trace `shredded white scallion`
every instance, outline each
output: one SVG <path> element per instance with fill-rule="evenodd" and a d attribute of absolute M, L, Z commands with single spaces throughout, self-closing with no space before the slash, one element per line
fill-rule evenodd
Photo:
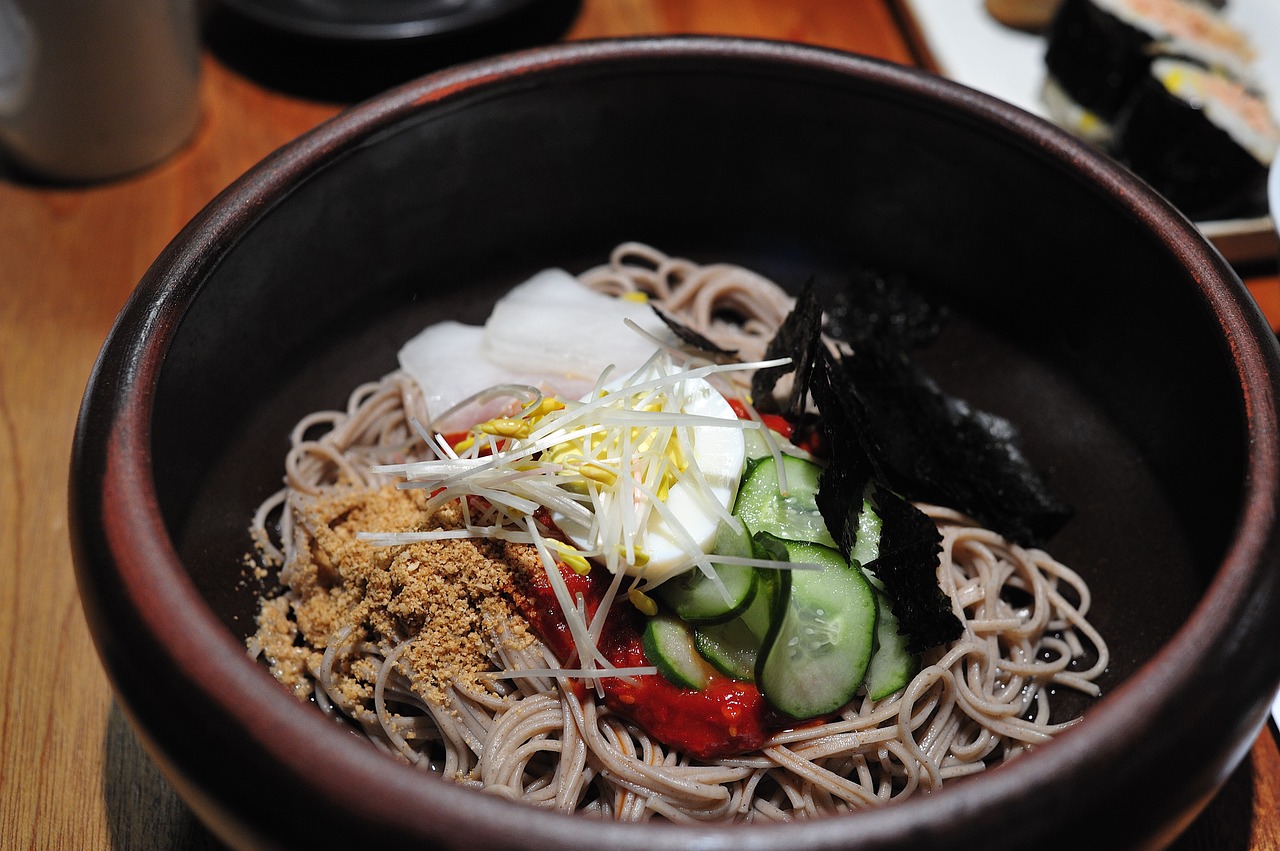
<path fill-rule="evenodd" d="M 466 439 L 452 446 L 444 436 L 421 428 L 436 458 L 375 466 L 374 473 L 400 477 L 399 487 L 430 489 L 429 507 L 460 499 L 467 513 L 463 529 L 360 533 L 359 539 L 381 546 L 459 537 L 488 538 L 532 543 L 537 549 L 586 671 L 607 671 L 611 667 L 596 647 L 602 618 L 598 612 L 589 625 L 587 613 L 572 600 L 556 561 L 596 558 L 620 580 L 621 573 L 636 577 L 629 590 L 641 590 L 696 567 L 719 583 L 708 554 L 711 542 L 705 527 L 732 520 L 729 510 L 740 472 L 743 438 L 728 435 L 764 428 L 757 415 L 751 420 L 740 420 L 705 377 L 781 364 L 787 359 L 748 363 L 676 366 L 668 353 L 659 350 L 644 366 L 620 380 L 606 385 L 612 367 L 602 372 L 591 395 L 583 400 L 565 400 L 533 393 L 530 388 L 507 385 L 494 393 L 530 401 L 520 410 L 474 426 Z M 724 440 L 736 441 L 737 460 L 727 475 L 715 447 Z M 553 523 L 575 544 L 567 550 L 547 545 Z M 804 566 L 735 558 L 735 562 L 795 568 Z M 622 586 L 615 580 L 607 596 L 611 604 Z M 477 511 L 467 502 L 472 496 L 483 501 Z M 696 519 L 701 525 L 695 534 L 686 524 Z M 707 464 L 715 465 L 716 475 L 709 475 Z"/>
<path fill-rule="evenodd" d="M 511 679 L 535 677 L 569 678 L 578 679 L 598 679 L 606 677 L 625 678 L 656 674 L 658 669 L 653 666 L 635 666 L 633 667 L 618 667 L 606 671 L 596 668 L 560 668 L 520 669 L 485 672 L 481 675 L 496 679 Z"/>

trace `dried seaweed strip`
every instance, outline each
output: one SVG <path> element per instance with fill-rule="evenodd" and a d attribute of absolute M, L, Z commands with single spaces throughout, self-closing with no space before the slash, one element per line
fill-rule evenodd
<path fill-rule="evenodd" d="M 1007 419 L 973 408 L 966 402 L 945 393 L 904 351 L 866 344 L 853 355 L 839 360 L 832 378 L 849 388 L 848 394 L 854 401 L 852 418 L 872 464 L 875 478 L 908 499 L 934 502 L 956 508 L 1023 545 L 1037 545 L 1057 531 L 1073 512 L 1051 492 L 1020 449 L 1017 431 Z"/>
<path fill-rule="evenodd" d="M 813 278 L 802 289 L 793 308 L 784 320 L 766 349 L 765 360 L 786 357 L 791 359 L 791 364 L 775 367 L 768 367 L 757 370 L 752 381 L 753 402 L 759 410 L 772 412 L 779 410 L 774 397 L 774 390 L 779 379 L 788 374 L 794 375 L 788 402 L 783 411 L 796 418 L 803 414 L 807 400 L 812 372 L 823 351 L 822 335 L 823 309 L 816 295 Z"/>
<path fill-rule="evenodd" d="M 941 536 L 934 522 L 915 506 L 883 488 L 875 488 L 872 501 L 883 523 L 878 557 L 866 566 L 882 581 L 893 605 L 893 611 L 899 621 L 899 629 L 907 638 L 907 651 L 916 653 L 953 641 L 960 636 L 964 627 L 951 608 L 951 601 L 938 584 L 936 570 L 941 549 Z"/>
<path fill-rule="evenodd" d="M 656 305 L 651 305 L 653 311 L 675 335 L 682 342 L 700 351 L 722 357 L 730 357 L 737 354 L 737 350 L 724 349 L 703 335 L 677 320 L 658 308 Z"/>
<path fill-rule="evenodd" d="M 911 287 L 902 276 L 884 276 L 870 270 L 858 270 L 853 273 L 849 282 L 835 294 L 831 307 L 826 313 L 825 331 L 829 337 L 847 342 L 856 347 L 868 340 L 892 340 L 906 350 L 927 346 L 940 334 L 949 312 L 947 308 Z"/>

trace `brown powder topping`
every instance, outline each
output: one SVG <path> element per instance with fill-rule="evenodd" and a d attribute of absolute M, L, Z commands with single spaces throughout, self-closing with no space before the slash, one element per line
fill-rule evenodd
<path fill-rule="evenodd" d="M 416 695 L 431 703 L 446 707 L 452 686 L 489 690 L 489 680 L 476 674 L 494 669 L 489 659 L 497 633 L 510 648 L 525 648 L 535 640 L 512 603 L 516 583 L 511 574 L 541 563 L 530 547 L 467 537 L 394 546 L 374 546 L 357 538 L 358 533 L 460 528 L 463 518 L 455 502 L 428 516 L 423 491 L 386 487 L 376 490 L 349 489 L 294 505 L 299 553 L 280 573 L 286 594 L 263 603 L 258 618 L 258 630 L 249 643 L 261 649 L 277 678 L 304 700 L 311 692 L 311 681 L 322 669 L 325 649 L 336 640 L 340 645 L 328 685 L 340 702 L 372 706 L 373 691 L 381 666 L 380 656 L 345 651 L 365 643 L 378 646 L 384 656 L 401 647 L 395 669 L 407 677 Z"/>

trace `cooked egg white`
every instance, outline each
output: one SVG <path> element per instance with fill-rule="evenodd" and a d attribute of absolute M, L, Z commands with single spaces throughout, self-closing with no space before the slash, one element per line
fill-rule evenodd
<path fill-rule="evenodd" d="M 577 439 L 572 447 L 562 443 L 548 454 L 552 457 L 595 457 L 599 466 L 615 472 L 622 454 L 632 453 L 623 470 L 631 480 L 593 481 L 598 491 L 598 508 L 589 527 L 559 515 L 556 522 L 583 551 L 597 554 L 610 569 L 641 577 L 649 588 L 694 567 L 700 557 L 710 552 L 719 526 L 731 510 L 745 461 L 743 425 L 726 399 L 705 378 L 680 378 L 667 387 L 657 404 L 645 393 L 616 388 L 611 395 L 639 409 L 634 424 L 626 424 L 625 408 L 605 407 L 620 424 L 604 432 Z M 647 433 L 641 430 L 647 414 L 672 423 Z M 642 373 L 638 386 L 654 373 Z"/>

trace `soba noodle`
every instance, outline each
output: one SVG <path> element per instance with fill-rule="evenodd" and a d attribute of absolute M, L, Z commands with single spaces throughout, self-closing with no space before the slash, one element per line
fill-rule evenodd
<path fill-rule="evenodd" d="M 1093 696 L 1109 658 L 1105 642 L 1088 621 L 1090 590 L 1077 574 L 1042 551 L 1021 548 L 948 508 L 921 506 L 943 534 L 938 580 L 965 626 L 961 639 L 925 654 L 921 670 L 905 689 L 878 702 L 859 697 L 832 720 L 775 733 L 757 752 L 704 764 L 675 752 L 555 673 L 561 663 L 494 594 L 459 598 L 444 610 L 388 613 L 386 583 L 330 562 L 329 553 L 374 550 L 339 534 L 373 500 L 411 499 L 368 471 L 371 465 L 421 456 L 425 448 L 411 423 L 427 420 L 420 390 L 399 371 L 355 390 L 345 411 L 312 414 L 296 426 L 285 465 L 285 487 L 258 510 L 252 528 L 264 561 L 278 565 L 282 595 L 263 602 L 258 631 L 248 644 L 297 695 L 359 726 L 374 744 L 401 760 L 467 785 L 542 807 L 625 820 L 788 820 L 861 809 L 931 790 L 1038 746 L 1072 723 L 1052 717 L 1051 694 L 1062 687 Z M 638 289 L 695 330 L 746 360 L 756 360 L 793 302 L 781 288 L 749 270 L 729 265 L 697 265 L 636 243 L 616 248 L 608 264 L 580 275 L 584 284 L 613 295 Z M 418 581 L 409 574 L 434 555 L 388 547 L 377 569 L 400 572 L 400 583 Z M 469 545 L 500 561 L 520 545 L 490 540 Z M 459 635 L 453 616 L 470 606 L 470 644 L 454 647 Z M 501 678 L 463 669 L 470 652 L 480 668 L 510 672 Z M 448 653 L 453 667 L 432 671 Z"/>

